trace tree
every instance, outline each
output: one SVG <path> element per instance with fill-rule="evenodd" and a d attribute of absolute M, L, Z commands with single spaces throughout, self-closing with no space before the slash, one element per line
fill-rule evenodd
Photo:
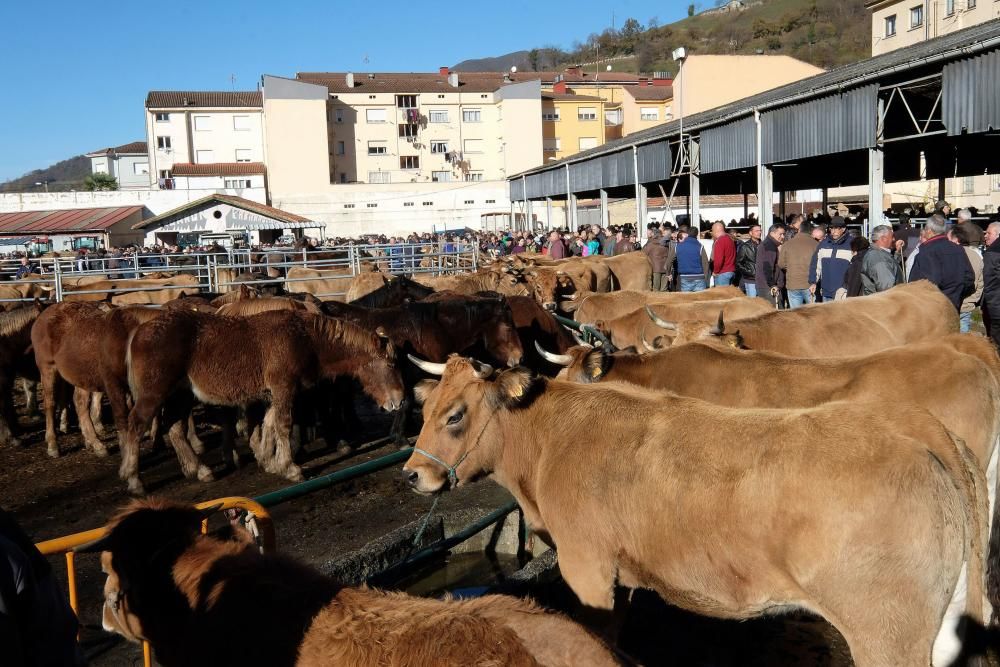
<path fill-rule="evenodd" d="M 660 25 L 659 19 L 655 16 L 650 18 L 647 22 L 647 30 L 653 30 L 659 27 Z"/>
<path fill-rule="evenodd" d="M 89 191 L 111 191 L 118 190 L 119 186 L 117 180 L 109 174 L 105 173 L 97 173 L 87 176 L 84 180 L 84 188 Z"/>
<path fill-rule="evenodd" d="M 531 49 L 528 55 L 529 61 L 532 71 L 539 71 L 539 59 L 540 53 L 538 49 Z"/>
<path fill-rule="evenodd" d="M 689 4 L 687 8 L 687 16 L 692 18 L 695 14 L 695 4 Z"/>
<path fill-rule="evenodd" d="M 636 19 L 629 17 L 624 23 L 620 32 L 621 37 L 628 39 L 632 39 L 643 31 L 643 27 Z"/>

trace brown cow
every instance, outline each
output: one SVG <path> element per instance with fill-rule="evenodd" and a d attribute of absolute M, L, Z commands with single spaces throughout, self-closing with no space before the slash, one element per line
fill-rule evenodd
<path fill-rule="evenodd" d="M 598 256 L 586 257 L 572 257 L 559 260 L 551 260 L 544 256 L 533 255 L 528 257 L 519 254 L 503 258 L 502 262 L 506 263 L 514 271 L 529 269 L 533 267 L 553 267 L 566 270 L 579 265 L 588 268 L 593 276 L 594 285 L 593 290 L 597 292 L 609 292 L 616 288 L 615 278 L 609 266 L 605 264 L 603 257 Z"/>
<path fill-rule="evenodd" d="M 572 294 L 579 290 L 593 291 L 594 287 L 594 273 L 589 267 L 580 264 L 572 265 L 549 267 L 538 267 L 524 271 L 523 275 L 534 297 L 543 308 L 551 311 L 555 311 L 561 296 Z"/>
<path fill-rule="evenodd" d="M 736 321 L 774 311 L 774 307 L 763 300 L 743 297 L 725 300 L 678 303 L 668 302 L 648 305 L 623 316 L 609 320 L 600 319 L 592 323 L 593 327 L 607 336 L 616 348 L 621 349 L 632 347 L 642 349 L 643 334 L 647 332 L 647 338 L 652 338 L 661 332 L 655 323 L 651 322 L 646 309 L 650 309 L 660 318 L 674 321 L 711 319 L 723 311 L 727 320 Z"/>
<path fill-rule="evenodd" d="M 8 311 L 17 309 L 28 304 L 27 300 L 36 299 L 47 300 L 49 296 L 45 284 L 30 281 L 45 279 L 41 276 L 35 274 L 27 277 L 24 281 L 0 283 L 0 311 Z"/>
<path fill-rule="evenodd" d="M 659 292 L 628 290 L 602 294 L 597 293 L 591 294 L 586 293 L 580 294 L 573 301 L 575 305 L 573 318 L 578 322 L 593 322 L 600 319 L 609 320 L 626 315 L 648 304 L 655 303 L 685 303 L 716 300 L 726 300 L 744 297 L 739 288 L 730 286 L 712 288 L 698 292 Z M 567 309 L 564 301 L 563 309 Z"/>
<path fill-rule="evenodd" d="M 35 304 L 0 313 L 0 446 L 12 445 L 16 446 L 21 443 L 15 434 L 18 430 L 17 418 L 12 399 L 15 378 L 19 375 L 34 380 L 37 372 L 31 352 L 31 328 L 46 306 L 36 300 Z"/>
<path fill-rule="evenodd" d="M 341 375 L 355 376 L 379 405 L 388 410 L 398 409 L 403 399 L 403 388 L 392 345 L 385 338 L 348 322 L 301 311 L 271 311 L 244 318 L 232 318 L 181 310 L 168 312 L 136 329 L 126 351 L 129 384 L 134 400 L 124 441 L 120 476 L 127 481 L 130 492 L 143 493 L 138 474 L 138 441 L 162 406 L 170 408 L 163 421 L 169 426 L 190 415 L 190 397 L 188 387 L 196 398 L 208 404 L 241 407 L 261 400 L 270 402 L 262 427 L 250 444 L 262 469 L 298 482 L 303 472 L 292 462 L 291 441 L 292 411 L 298 390 L 324 379 L 332 380 Z"/>
<path fill-rule="evenodd" d="M 619 383 L 586 385 L 534 378 L 522 368 L 498 373 L 471 360 L 452 357 L 439 383 L 427 382 L 418 393 L 425 399 L 423 428 L 404 472 L 415 491 L 431 494 L 490 474 L 516 497 L 531 528 L 557 545 L 561 574 L 584 604 L 603 610 L 613 607 L 615 585 L 653 588 L 668 602 L 699 614 L 738 620 L 800 607 L 824 617 L 844 635 L 857 667 L 929 665 L 934 642 L 964 564 L 968 569 L 970 617 L 982 618 L 985 488 L 972 453 L 925 410 L 895 403 L 870 406 L 840 403 L 795 410 L 731 409 Z M 614 414 L 595 435 L 589 415 Z"/>
<path fill-rule="evenodd" d="M 432 288 L 436 291 L 451 291 L 463 294 L 473 295 L 478 292 L 491 291 L 506 295 L 529 295 L 529 290 L 519 277 L 503 271 L 502 267 L 480 268 L 477 272 L 461 274 L 436 276 L 430 276 L 423 274 L 417 274 L 413 276 L 414 281 Z"/>
<path fill-rule="evenodd" d="M 113 520 L 105 537 L 77 551 L 100 551 L 105 575 L 102 627 L 133 642 L 150 641 L 157 663 L 167 667 L 213 667 L 220 664 L 247 667 L 339 667 L 468 665 L 526 667 L 609 667 L 617 663 L 602 644 L 581 627 L 556 614 L 547 613 L 530 602 L 496 594 L 465 601 L 419 599 L 405 594 L 346 587 L 285 556 L 259 553 L 241 528 L 231 540 L 200 533 L 201 522 L 213 509 L 201 510 L 152 499 L 133 503 Z M 266 639 L 243 638 L 248 617 L 266 631 Z"/>
<path fill-rule="evenodd" d="M 802 357 L 847 356 L 874 353 L 892 346 L 932 339 L 958 331 L 953 305 L 936 287 L 928 281 L 916 281 L 869 296 L 809 305 L 793 310 L 772 311 L 756 317 L 742 320 L 737 325 L 727 327 L 721 314 L 716 325 L 710 321 L 690 321 L 673 323 L 651 316 L 667 332 L 662 343 L 676 345 L 699 340 L 732 347 L 741 347 Z"/>
<path fill-rule="evenodd" d="M 162 304 L 166 301 L 178 298 L 184 294 L 192 295 L 199 290 L 200 282 L 196 276 L 189 274 L 181 274 L 166 278 L 102 280 L 87 283 L 71 288 L 64 289 L 63 301 L 77 301 L 92 302 L 109 300 L 117 305 Z M 50 286 L 41 286 L 49 293 L 55 289 Z M 137 289 L 142 291 L 132 292 L 126 291 Z"/>

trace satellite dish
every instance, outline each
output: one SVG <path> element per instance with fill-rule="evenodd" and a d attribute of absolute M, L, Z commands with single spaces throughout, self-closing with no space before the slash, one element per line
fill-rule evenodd
<path fill-rule="evenodd" d="M 516 66 L 512 66 L 510 69 L 511 74 L 512 73 L 516 73 L 517 72 L 517 68 Z"/>
<path fill-rule="evenodd" d="M 612 67 L 611 65 L 607 65 L 605 70 L 609 72 L 612 71 Z"/>

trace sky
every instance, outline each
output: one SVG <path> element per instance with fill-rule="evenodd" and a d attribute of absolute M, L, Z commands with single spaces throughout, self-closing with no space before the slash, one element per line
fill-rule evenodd
<path fill-rule="evenodd" d="M 430 71 L 468 59 L 494 56 L 518 50 L 551 45 L 565 48 L 611 25 L 613 10 L 618 28 L 630 16 L 645 24 L 651 16 L 666 24 L 684 16 L 687 5 L 677 0 L 656 3 L 651 0 L 577 0 L 573 3 L 526 1 L 450 3 L 294 0 L 270 1 L 111 0 L 101 3 L 53 0 L 42 2 L 0 2 L 0 23 L 4 28 L 0 51 L 5 77 L 0 89 L 0 182 L 82 153 L 144 139 L 143 104 L 148 90 L 234 90 L 254 90 L 262 73 L 293 77 L 297 71 Z"/>

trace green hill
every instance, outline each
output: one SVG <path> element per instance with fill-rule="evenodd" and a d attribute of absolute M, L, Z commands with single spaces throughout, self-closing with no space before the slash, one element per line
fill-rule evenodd
<path fill-rule="evenodd" d="M 48 191 L 84 190 L 83 179 L 92 172 L 90 158 L 80 155 L 62 161 L 43 169 L 34 170 L 18 178 L 12 179 L 0 184 L 0 192 L 43 192 L 45 187 L 34 185 L 38 183 L 48 181 Z"/>
<path fill-rule="evenodd" d="M 592 64 L 595 71 L 608 63 L 617 71 L 649 73 L 656 71 L 676 72 L 676 67 L 671 58 L 673 48 L 685 46 L 690 54 L 779 54 L 788 55 L 827 69 L 870 57 L 870 15 L 860 0 L 743 0 L 743 8 L 728 9 L 723 0 L 716 0 L 719 7 L 697 13 L 695 4 L 689 6 L 690 17 L 661 27 L 654 18 L 643 24 L 633 17 L 626 20 L 620 29 L 607 29 L 600 33 L 593 33 L 567 50 L 551 47 L 531 49 L 524 60 L 517 51 L 517 57 L 534 69 L 582 63 Z M 465 61 L 455 66 L 455 70 L 472 69 L 463 65 L 474 61 Z M 501 62 L 515 54 L 496 57 Z"/>

